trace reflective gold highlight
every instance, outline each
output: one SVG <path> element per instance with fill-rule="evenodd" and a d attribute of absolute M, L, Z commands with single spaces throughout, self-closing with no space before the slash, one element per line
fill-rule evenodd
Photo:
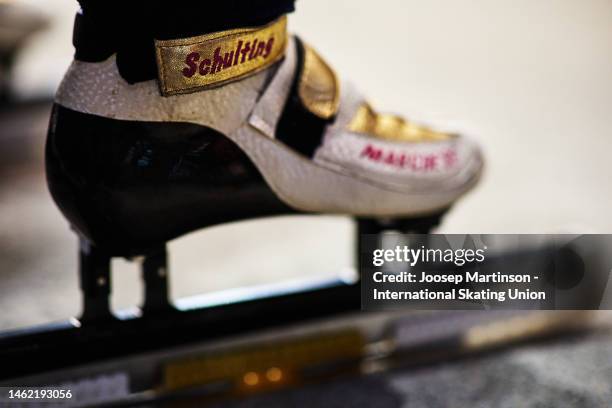
<path fill-rule="evenodd" d="M 411 142 L 443 141 L 453 138 L 452 134 L 435 131 L 429 128 L 409 122 L 398 116 L 387 114 L 378 114 L 369 104 L 365 103 L 360 106 L 349 124 L 348 129 L 353 132 L 366 134 L 380 138 L 394 141 Z"/>
<path fill-rule="evenodd" d="M 332 117 L 337 113 L 339 106 L 339 100 L 340 92 L 338 79 L 334 71 L 311 47 L 304 45 L 305 51 L 304 60 L 304 64 L 298 87 L 298 93 L 302 102 L 307 109 L 322 119 L 328 119 Z"/>

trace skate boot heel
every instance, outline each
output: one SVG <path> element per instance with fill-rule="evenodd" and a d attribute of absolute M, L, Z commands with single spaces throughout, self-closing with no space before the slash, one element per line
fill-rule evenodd
<path fill-rule="evenodd" d="M 134 257 L 156 252 L 160 244 L 201 228 L 222 223 L 263 216 L 285 214 L 296 212 L 276 197 L 245 153 L 227 137 L 211 129 L 184 123 L 157 123 L 117 120 L 76 112 L 56 105 L 53 111 L 46 149 L 47 182 L 52 196 L 76 232 L 98 247 L 103 248 L 113 256 Z"/>

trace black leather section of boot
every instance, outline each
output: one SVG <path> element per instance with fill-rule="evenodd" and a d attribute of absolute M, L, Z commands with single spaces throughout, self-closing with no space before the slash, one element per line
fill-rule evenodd
<path fill-rule="evenodd" d="M 295 212 L 277 198 L 267 185 L 258 170 L 239 147 L 219 132 L 199 125 L 183 123 L 147 122 L 116 120 L 78 112 L 56 105 L 53 109 L 46 147 L 47 180 L 53 198 L 76 231 L 115 256 L 130 256 L 145 253 L 148 249 L 189 232 L 210 225 L 253 217 L 291 213 Z"/>
<path fill-rule="evenodd" d="M 334 118 L 326 120 L 315 115 L 306 108 L 299 97 L 298 90 L 299 81 L 304 67 L 304 46 L 300 39 L 295 37 L 297 53 L 297 69 L 291 87 L 289 94 L 275 131 L 275 137 L 299 152 L 308 157 L 313 157 L 315 151 L 321 144 L 326 126 L 333 122 Z"/>

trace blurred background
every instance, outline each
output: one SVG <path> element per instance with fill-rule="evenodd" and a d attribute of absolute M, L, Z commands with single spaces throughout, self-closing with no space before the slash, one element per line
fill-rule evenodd
<path fill-rule="evenodd" d="M 478 188 L 454 207 L 439 230 L 450 233 L 612 233 L 610 163 L 612 141 L 612 3 L 608 0 L 512 0 L 414 0 L 342 1 L 310 0 L 297 2 L 297 12 L 291 16 L 290 27 L 320 51 L 342 77 L 357 83 L 379 109 L 401 114 L 413 120 L 474 135 L 483 144 L 487 159 L 486 175 Z M 78 314 L 80 303 L 77 276 L 77 241 L 45 189 L 43 151 L 50 101 L 72 57 L 71 32 L 77 0 L 0 0 L 0 301 L 0 330 L 47 322 Z M 327 216 L 268 219 L 218 227 L 186 236 L 170 244 L 172 297 L 176 297 L 316 276 L 331 276 L 348 271 L 353 263 L 354 227 L 348 218 Z M 113 306 L 118 309 L 138 304 L 142 298 L 136 266 L 117 259 L 113 277 Z"/>

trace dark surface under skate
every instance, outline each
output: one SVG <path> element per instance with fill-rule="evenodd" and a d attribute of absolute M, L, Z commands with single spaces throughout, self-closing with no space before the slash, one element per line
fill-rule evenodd
<path fill-rule="evenodd" d="M 536 344 L 500 351 L 477 358 L 467 359 L 414 369 L 402 370 L 321 384 L 220 404 L 214 406 L 231 408 L 284 407 L 349 407 L 353 408 L 386 407 L 426 408 L 449 407 L 493 407 L 504 408 L 527 407 L 531 408 L 540 407 L 572 408 L 579 407 L 608 408 L 612 399 L 612 335 L 607 333 Z"/>

